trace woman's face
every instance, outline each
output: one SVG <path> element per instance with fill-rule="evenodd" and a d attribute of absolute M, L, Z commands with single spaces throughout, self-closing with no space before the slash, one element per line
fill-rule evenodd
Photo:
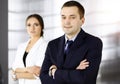
<path fill-rule="evenodd" d="M 34 38 L 35 37 L 40 37 L 41 33 L 41 29 L 42 29 L 40 24 L 38 20 L 36 18 L 32 17 L 28 19 L 26 23 L 27 31 L 30 36 L 30 37 Z"/>

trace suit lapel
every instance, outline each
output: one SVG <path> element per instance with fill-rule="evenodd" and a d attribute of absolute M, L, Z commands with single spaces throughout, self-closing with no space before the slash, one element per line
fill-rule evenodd
<path fill-rule="evenodd" d="M 84 39 L 86 36 L 85 32 L 81 29 L 80 33 L 78 34 L 70 49 L 70 53 L 69 51 L 68 56 L 66 56 L 66 59 L 64 65 L 67 65 L 70 61 L 72 56 L 74 56 L 74 51 L 80 47 L 81 47 L 81 46 L 84 42 Z M 83 48 L 81 48 L 81 49 L 82 49 Z M 81 52 L 80 51 L 80 53 L 81 53 Z M 82 51 L 82 53 L 83 53 L 83 52 Z"/>
<path fill-rule="evenodd" d="M 61 68 L 63 66 L 64 60 L 64 49 L 65 41 L 65 37 L 63 35 L 60 39 L 60 41 L 58 45 L 58 48 L 60 49 L 58 49 L 57 62 L 58 67 Z"/>

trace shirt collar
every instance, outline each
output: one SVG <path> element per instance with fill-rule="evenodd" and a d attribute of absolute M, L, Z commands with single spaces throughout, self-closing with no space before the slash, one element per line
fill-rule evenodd
<path fill-rule="evenodd" d="M 66 35 L 65 36 L 65 45 L 67 41 L 67 40 L 72 40 L 74 43 L 74 41 L 76 38 L 78 34 L 76 34 L 73 38 L 69 39 L 68 39 Z"/>

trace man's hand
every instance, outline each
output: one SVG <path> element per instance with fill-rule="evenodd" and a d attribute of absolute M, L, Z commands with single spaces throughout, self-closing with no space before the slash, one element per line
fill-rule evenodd
<path fill-rule="evenodd" d="M 49 68 L 50 72 L 50 73 L 53 77 L 54 79 L 55 70 L 56 72 L 57 68 L 55 65 L 53 65 Z"/>
<path fill-rule="evenodd" d="M 81 61 L 79 65 L 78 65 L 76 69 L 84 70 L 85 69 L 88 67 L 89 67 L 89 63 L 86 59 L 82 61 Z"/>

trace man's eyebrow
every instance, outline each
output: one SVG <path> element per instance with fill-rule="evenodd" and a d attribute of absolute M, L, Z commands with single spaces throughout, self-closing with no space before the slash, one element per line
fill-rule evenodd
<path fill-rule="evenodd" d="M 62 15 L 60 16 L 64 16 L 66 15 Z"/>
<path fill-rule="evenodd" d="M 69 15 L 72 16 L 77 16 L 75 15 Z M 60 16 L 64 16 L 66 15 L 62 15 Z"/>
<path fill-rule="evenodd" d="M 72 16 L 77 16 L 75 15 L 69 15 Z"/>

